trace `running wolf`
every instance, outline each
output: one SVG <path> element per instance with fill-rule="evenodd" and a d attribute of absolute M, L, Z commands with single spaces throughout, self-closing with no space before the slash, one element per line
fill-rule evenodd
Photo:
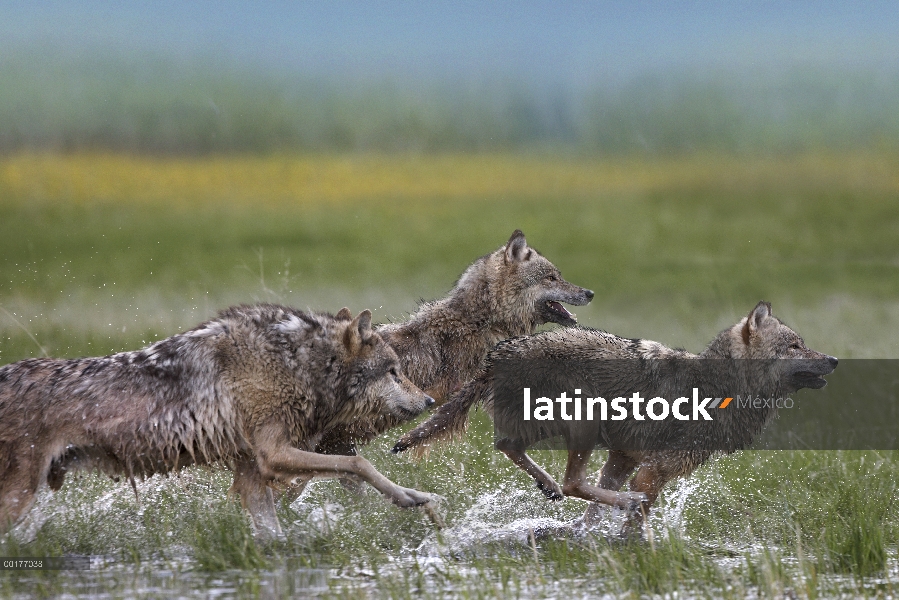
<path fill-rule="evenodd" d="M 628 339 L 586 328 L 570 328 L 509 340 L 498 345 L 489 355 L 483 372 L 426 421 L 397 441 L 394 453 L 463 433 L 471 406 L 480 402 L 498 425 L 511 423 L 495 446 L 536 480 L 538 486 L 550 500 L 571 496 L 628 509 L 636 521 L 647 512 L 668 480 L 689 474 L 716 452 L 732 452 L 747 446 L 775 414 L 776 408 L 767 406 L 762 410 L 723 411 L 713 421 L 658 421 L 629 419 L 600 421 L 554 420 L 526 427 L 521 417 L 521 402 L 497 404 L 495 396 L 498 368 L 503 360 L 560 361 L 567 363 L 591 360 L 599 386 L 591 394 L 608 398 L 638 392 L 645 398 L 673 398 L 681 393 L 685 379 L 703 390 L 703 395 L 731 396 L 748 388 L 765 398 L 782 397 L 803 388 L 820 388 L 827 384 L 822 376 L 832 372 L 839 360 L 807 348 L 801 337 L 772 314 L 770 303 L 760 302 L 743 320 L 720 333 L 699 356 L 652 341 Z M 563 438 L 570 454 L 562 487 L 526 455 L 526 448 L 553 435 Z M 597 446 L 609 449 L 609 457 L 601 471 L 598 487 L 587 483 L 586 471 L 591 451 Z M 636 469 L 629 493 L 618 491 Z"/>
<path fill-rule="evenodd" d="M 522 231 L 516 229 L 505 246 L 478 259 L 467 268 L 447 297 L 437 301 L 425 303 L 405 322 L 378 326 L 378 332 L 398 353 L 405 372 L 419 386 L 441 403 L 478 373 L 487 354 L 498 342 L 512 337 L 533 334 L 539 325 L 551 323 L 567 326 L 576 325 L 576 316 L 567 310 L 561 303 L 579 306 L 588 304 L 594 296 L 593 291 L 573 285 L 563 279 L 558 268 L 529 245 Z"/>
<path fill-rule="evenodd" d="M 334 315 L 300 311 L 276 305 L 235 306 L 191 330 L 160 341 L 140 350 L 91 359 L 28 359 L 0 368 L 0 532 L 6 531 L 30 509 L 39 485 L 46 481 L 53 490 L 61 488 L 66 472 L 91 467 L 113 476 L 126 476 L 134 487 L 134 478 L 175 471 L 192 464 L 225 464 L 236 473 L 232 491 L 239 495 L 261 537 L 281 534 L 269 483 L 291 481 L 297 477 L 352 477 L 366 481 L 400 507 L 426 506 L 432 498 L 427 494 L 393 484 L 362 457 L 326 456 L 313 452 L 323 432 L 338 424 L 384 416 L 404 420 L 418 415 L 434 401 L 403 375 L 397 353 L 371 328 L 371 313 L 365 309 L 354 319 L 347 308 Z"/>
<path fill-rule="evenodd" d="M 422 304 L 405 322 L 379 325 L 376 331 L 397 351 L 403 370 L 410 379 L 440 404 L 478 373 L 488 352 L 499 342 L 508 338 L 534 333 L 539 325 L 551 323 L 567 326 L 576 325 L 576 316 L 567 310 L 562 303 L 578 306 L 589 304 L 595 292 L 566 282 L 557 267 L 528 244 L 522 230 L 516 230 L 504 246 L 474 261 L 463 273 L 446 298 Z M 405 420 L 392 415 L 381 415 L 370 421 L 361 420 L 334 429 L 326 435 L 319 450 L 327 453 L 355 454 L 355 443 L 365 443 Z"/>

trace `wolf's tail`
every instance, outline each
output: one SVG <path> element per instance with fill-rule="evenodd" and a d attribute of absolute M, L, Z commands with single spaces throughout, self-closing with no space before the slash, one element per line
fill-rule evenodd
<path fill-rule="evenodd" d="M 422 449 L 428 446 L 433 442 L 461 437 L 468 425 L 468 417 L 471 407 L 477 403 L 492 405 L 492 378 L 483 373 L 465 385 L 453 395 L 449 402 L 444 404 L 427 420 L 400 438 L 393 447 L 392 452 L 397 453 L 402 452 L 411 448 Z"/>

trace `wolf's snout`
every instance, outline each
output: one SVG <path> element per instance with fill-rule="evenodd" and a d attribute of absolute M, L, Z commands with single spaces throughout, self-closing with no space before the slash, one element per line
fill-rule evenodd
<path fill-rule="evenodd" d="M 594 291 L 585 288 L 584 293 L 585 295 L 588 300 L 589 301 L 593 299 L 595 295 Z"/>
<path fill-rule="evenodd" d="M 434 405 L 436 401 L 433 397 L 426 395 L 425 398 L 425 403 L 426 407 L 430 407 Z"/>
<path fill-rule="evenodd" d="M 830 364 L 832 368 L 836 368 L 839 362 L 838 358 L 831 356 L 827 356 L 826 359 Z"/>

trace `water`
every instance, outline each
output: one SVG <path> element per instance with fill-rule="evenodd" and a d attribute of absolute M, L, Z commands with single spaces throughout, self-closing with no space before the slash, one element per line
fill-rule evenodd
<path fill-rule="evenodd" d="M 439 532 L 423 526 L 424 518 L 414 511 L 399 511 L 370 490 L 364 498 L 348 497 L 336 482 L 317 482 L 289 507 L 296 513 L 294 520 L 281 518 L 289 541 L 264 550 L 264 567 L 210 571 L 199 559 L 196 537 L 207 527 L 213 553 L 236 551 L 215 547 L 221 531 L 234 524 L 246 524 L 236 503 L 222 504 L 230 480 L 229 473 L 189 470 L 180 477 L 137 482 L 137 498 L 126 481 L 116 484 L 98 476 L 74 480 L 56 494 L 42 490 L 28 519 L 12 532 L 19 544 L 33 543 L 49 552 L 46 537 L 64 539 L 67 549 L 92 548 L 92 570 L 49 573 L 0 574 L 0 597 L 28 598 L 41 589 L 70 598 L 164 597 L 214 598 L 310 596 L 355 594 L 360 597 L 399 594 L 561 597 L 606 593 L 620 584 L 613 574 L 615 568 L 635 568 L 629 561 L 633 550 L 591 542 L 605 538 L 616 543 L 625 518 L 624 512 L 610 509 L 590 532 L 577 528 L 577 519 L 588 504 L 571 499 L 558 503 L 547 502 L 534 487 L 510 480 L 484 487 L 454 508 L 447 506 L 449 527 Z M 788 585 L 775 578 L 770 586 L 801 585 L 805 573 L 794 557 L 790 540 L 785 548 L 751 535 L 743 547 L 730 547 L 704 529 L 698 518 L 706 506 L 726 498 L 728 487 L 715 467 L 669 485 L 648 519 L 643 548 L 658 547 L 662 556 L 661 568 L 678 565 L 678 542 L 683 539 L 688 560 L 711 561 L 722 574 L 746 573 L 750 556 L 757 568 L 769 569 L 758 557 L 771 556 L 771 569 L 785 569 L 796 574 Z M 549 541 L 564 537 L 574 541 L 567 552 L 587 565 L 562 573 L 555 573 L 559 547 L 551 548 Z M 888 573 L 864 582 L 871 595 L 889 592 L 898 575 L 893 558 Z M 714 576 L 709 581 L 685 579 L 677 597 L 701 596 L 707 585 L 718 585 Z M 749 585 L 745 576 L 722 576 L 747 593 L 765 594 Z M 829 578 L 837 589 L 855 590 L 852 579 Z M 140 552 L 130 557 L 124 550 L 134 543 Z M 660 542 L 674 539 L 674 553 Z M 370 540 L 382 549 L 364 550 Z M 310 557 L 324 561 L 310 569 Z M 180 523 L 200 518 L 201 525 Z"/>
<path fill-rule="evenodd" d="M 479 495 L 473 504 L 448 528 L 428 536 L 416 550 L 418 556 L 433 557 L 448 554 L 461 554 L 476 553 L 478 547 L 497 543 L 509 546 L 526 546 L 534 543 L 531 537 L 540 537 L 547 532 L 571 532 L 569 519 L 540 515 L 548 508 L 536 490 L 516 489 L 513 485 L 503 484 L 493 491 Z M 544 505 L 535 504 L 535 498 Z"/>
<path fill-rule="evenodd" d="M 649 525 L 655 530 L 660 532 L 664 535 L 676 534 L 682 537 L 687 537 L 685 514 L 685 510 L 692 495 L 704 485 L 702 478 L 689 478 L 676 479 L 664 492 L 664 503 L 658 503 L 650 514 Z"/>

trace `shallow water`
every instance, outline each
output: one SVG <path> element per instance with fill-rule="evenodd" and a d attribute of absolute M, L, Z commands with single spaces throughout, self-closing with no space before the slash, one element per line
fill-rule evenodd
<path fill-rule="evenodd" d="M 230 507 L 234 521 L 211 520 L 205 525 L 213 529 L 246 524 L 237 504 L 223 500 L 230 481 L 228 473 L 188 470 L 179 477 L 138 480 L 136 498 L 128 483 L 115 484 L 97 476 L 74 481 L 57 494 L 42 490 L 29 517 L 11 533 L 25 550 L 30 543 L 48 549 L 45 535 L 59 536 L 72 548 L 81 544 L 100 549 L 88 571 L 0 573 L 0 597 L 25 598 L 54 595 L 70 598 L 123 598 L 140 597 L 221 598 L 305 596 L 352 596 L 441 595 L 519 597 L 617 597 L 607 592 L 621 586 L 604 567 L 587 566 L 562 573 L 553 572 L 560 548 L 575 554 L 575 561 L 618 561 L 624 566 L 631 551 L 618 536 L 626 516 L 611 509 L 590 533 L 575 526 L 587 503 L 576 501 L 547 503 L 534 487 L 510 480 L 484 487 L 487 491 L 457 502 L 444 530 L 438 532 L 416 511 L 399 511 L 370 491 L 362 498 L 349 495 L 335 482 L 314 482 L 281 518 L 288 541 L 264 550 L 263 567 L 215 570 L 204 564 L 193 527 L 182 520 L 217 518 Z M 805 581 L 791 540 L 778 541 L 750 534 L 723 541 L 696 523 L 696 510 L 720 502 L 727 487 L 716 469 L 708 469 L 693 477 L 671 483 L 653 510 L 643 540 L 635 550 L 663 547 L 666 542 L 687 545 L 687 560 L 703 560 L 722 573 L 746 572 L 751 557 L 764 569 L 770 568 L 757 557 L 771 555 L 772 579 L 767 588 L 735 587 L 730 596 L 790 595 L 773 573 L 781 568 L 795 573 L 793 583 Z M 827 576 L 828 588 L 851 596 L 862 590 L 873 595 L 889 595 L 899 577 L 894 548 L 890 548 L 889 571 L 858 583 L 850 576 Z M 680 581 L 678 598 L 707 596 L 709 581 Z M 363 552 L 361 539 L 378 544 L 395 541 L 393 545 Z M 128 540 L 137 540 L 139 556 L 127 556 Z M 213 553 L 234 551 L 217 549 L 216 531 L 207 541 Z M 310 568 L 309 556 L 322 556 L 325 562 Z M 774 512 L 758 517 L 761 521 L 782 518 Z"/>

